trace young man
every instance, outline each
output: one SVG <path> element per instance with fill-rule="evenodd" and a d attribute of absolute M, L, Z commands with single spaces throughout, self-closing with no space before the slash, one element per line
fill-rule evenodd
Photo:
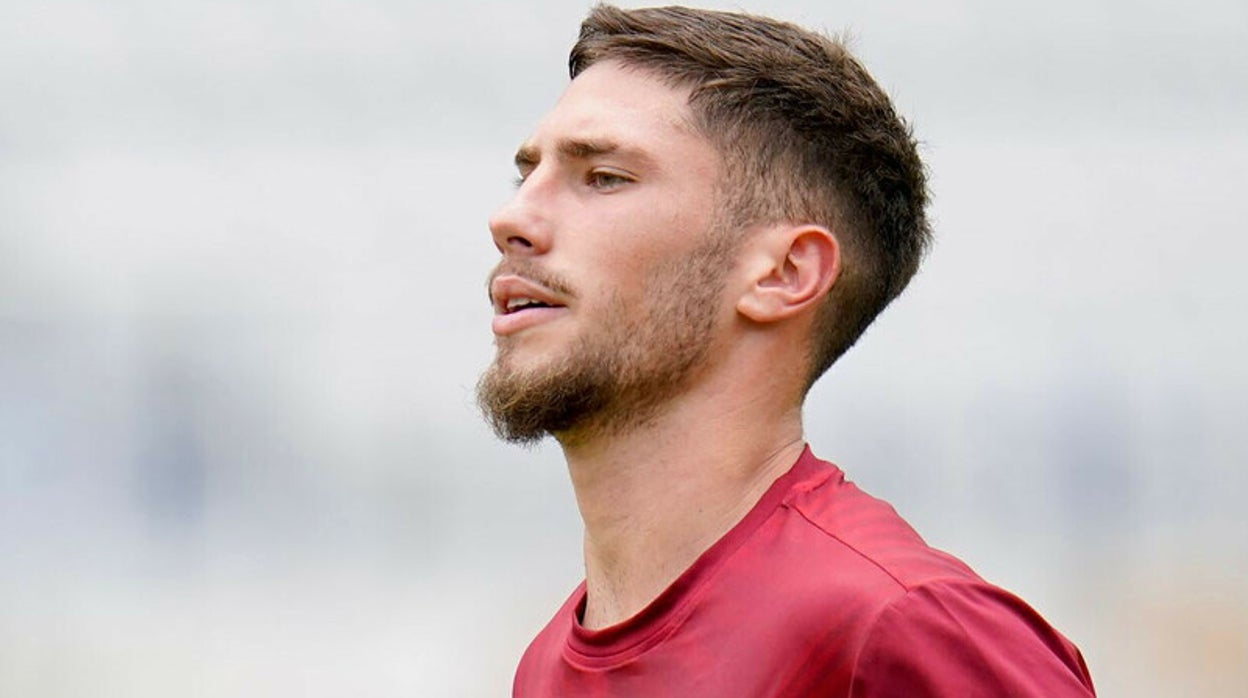
<path fill-rule="evenodd" d="M 481 407 L 502 438 L 523 443 L 553 434 L 565 453 L 584 524 L 585 580 L 530 646 L 515 677 L 516 696 L 1091 696 L 1091 682 L 1077 649 L 1020 600 L 982 580 L 961 562 L 926 545 L 890 507 L 855 488 L 834 465 L 816 459 L 802 439 L 801 407 L 808 388 L 907 284 L 928 242 L 925 177 L 913 141 L 886 96 L 842 46 L 820 35 L 764 18 L 675 8 L 626 11 L 603 5 L 593 9 L 569 58 L 573 81 L 515 156 L 521 179 L 516 195 L 489 222 L 502 259 L 489 280 L 498 356 L 479 384 Z"/>

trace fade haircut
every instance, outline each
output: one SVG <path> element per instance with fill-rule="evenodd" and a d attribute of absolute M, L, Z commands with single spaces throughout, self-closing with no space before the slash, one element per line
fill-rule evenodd
<path fill-rule="evenodd" d="M 598 61 L 614 61 L 652 74 L 674 87 L 691 89 L 689 101 L 695 125 L 720 153 L 724 164 L 719 185 L 722 211 L 734 231 L 764 222 L 816 223 L 834 232 L 842 249 L 842 268 L 838 281 L 817 311 L 810 350 L 811 361 L 806 390 L 857 340 L 877 315 L 901 292 L 914 274 L 931 238 L 924 211 L 928 199 L 925 173 L 908 125 L 897 115 L 887 95 L 840 41 L 784 22 L 752 15 L 671 7 L 628 10 L 599 4 L 588 15 L 568 59 L 572 79 Z"/>

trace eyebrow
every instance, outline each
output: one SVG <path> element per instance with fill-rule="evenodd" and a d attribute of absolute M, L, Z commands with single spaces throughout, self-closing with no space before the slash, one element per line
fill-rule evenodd
<path fill-rule="evenodd" d="M 614 140 L 587 138 L 565 138 L 557 141 L 555 151 L 562 160 L 581 160 L 620 152 L 648 164 L 652 162 L 652 158 L 642 150 L 623 146 Z M 541 160 L 541 151 L 536 145 L 524 144 L 517 150 L 514 160 L 517 168 L 535 167 Z"/>

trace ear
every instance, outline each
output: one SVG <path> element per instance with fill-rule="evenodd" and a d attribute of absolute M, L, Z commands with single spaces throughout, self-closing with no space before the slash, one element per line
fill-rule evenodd
<path fill-rule="evenodd" d="M 768 227 L 755 237 L 748 261 L 747 271 L 750 275 L 748 290 L 738 299 L 737 310 L 744 316 L 758 323 L 774 322 L 795 316 L 820 302 L 836 282 L 841 270 L 841 250 L 837 237 L 824 227 L 810 224 L 793 225 L 784 224 Z"/>

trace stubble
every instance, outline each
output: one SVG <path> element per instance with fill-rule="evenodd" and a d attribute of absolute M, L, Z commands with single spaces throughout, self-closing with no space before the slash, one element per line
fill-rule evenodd
<path fill-rule="evenodd" d="M 651 420 L 667 402 L 684 390 L 708 357 L 713 340 L 718 302 L 725 284 L 735 238 L 713 229 L 698 248 L 680 258 L 659 262 L 642 278 L 641 313 L 617 292 L 595 317 L 580 319 L 597 323 L 584 329 L 562 355 L 534 368 L 519 368 L 511 358 L 511 344 L 503 337 L 495 360 L 477 384 L 477 399 L 485 418 L 499 437 L 512 443 L 533 444 L 549 433 L 566 443 L 626 432 Z"/>

